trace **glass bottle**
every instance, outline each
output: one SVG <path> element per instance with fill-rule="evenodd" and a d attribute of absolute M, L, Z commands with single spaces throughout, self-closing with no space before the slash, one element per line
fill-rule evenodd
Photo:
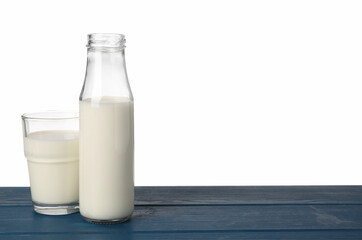
<path fill-rule="evenodd" d="M 79 140 L 80 186 L 79 193 L 80 213 L 85 220 L 95 223 L 118 223 L 128 220 L 134 210 L 134 127 L 133 98 L 127 76 L 125 61 L 125 36 L 121 34 L 98 34 L 88 34 L 88 52 L 86 74 L 84 84 L 80 96 L 79 114 L 80 122 Z"/>

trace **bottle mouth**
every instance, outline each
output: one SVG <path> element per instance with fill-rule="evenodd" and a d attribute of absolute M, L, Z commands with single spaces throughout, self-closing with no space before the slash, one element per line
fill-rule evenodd
<path fill-rule="evenodd" d="M 105 48 L 125 48 L 125 41 L 126 43 L 125 35 L 116 33 L 91 33 L 93 34 L 88 34 L 88 42 L 87 47 L 90 48 L 94 48 L 98 47 Z"/>

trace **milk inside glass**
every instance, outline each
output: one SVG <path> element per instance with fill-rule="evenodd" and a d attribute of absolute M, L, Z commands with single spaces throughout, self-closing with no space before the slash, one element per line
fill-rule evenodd
<path fill-rule="evenodd" d="M 79 181 L 78 132 L 65 130 L 48 130 L 29 133 L 24 139 L 24 152 L 28 162 L 28 167 L 30 180 L 32 200 L 37 204 L 54 205 L 64 205 L 78 202 L 79 190 Z"/>
<path fill-rule="evenodd" d="M 90 219 L 98 219 L 107 220 L 127 218 L 131 215 L 134 207 L 134 165 L 133 161 L 134 151 L 133 103 L 130 99 L 121 97 L 103 97 L 99 98 L 86 99 L 80 102 L 80 144 L 79 148 L 80 160 L 80 211 L 83 217 Z"/>

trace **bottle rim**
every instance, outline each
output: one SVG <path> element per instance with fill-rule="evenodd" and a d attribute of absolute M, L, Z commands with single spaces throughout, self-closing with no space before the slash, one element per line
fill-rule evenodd
<path fill-rule="evenodd" d="M 89 48 L 94 48 L 98 47 L 105 48 L 125 48 L 125 44 L 126 40 L 124 34 L 114 33 L 91 33 L 93 34 L 88 34 L 88 43 L 86 46 Z"/>

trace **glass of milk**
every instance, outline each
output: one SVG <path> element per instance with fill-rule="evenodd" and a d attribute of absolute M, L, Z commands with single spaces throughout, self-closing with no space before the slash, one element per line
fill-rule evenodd
<path fill-rule="evenodd" d="M 78 136 L 79 124 L 78 113 L 74 112 L 56 112 L 50 111 L 48 112 L 30 113 L 22 115 L 24 150 L 25 156 L 27 159 L 31 190 L 31 196 L 35 212 L 48 215 L 64 215 L 74 213 L 79 211 L 79 177 Z"/>

